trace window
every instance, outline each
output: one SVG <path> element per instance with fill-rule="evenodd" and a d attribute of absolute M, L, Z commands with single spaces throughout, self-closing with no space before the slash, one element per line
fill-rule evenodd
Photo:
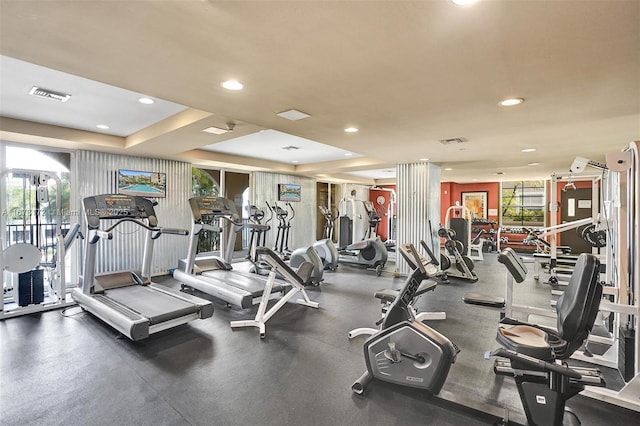
<path fill-rule="evenodd" d="M 219 188 L 220 172 L 216 170 L 207 170 L 193 167 L 192 170 L 192 191 L 194 196 L 203 196 L 207 195 L 212 196 L 219 196 Z"/>
<path fill-rule="evenodd" d="M 501 224 L 513 226 L 544 226 L 545 214 L 545 181 L 540 180 L 538 181 L 522 181 L 502 182 L 501 199 Z"/>
<path fill-rule="evenodd" d="M 216 170 L 208 170 L 192 167 L 192 191 L 194 196 L 219 196 L 219 186 L 220 172 Z M 216 251 L 220 249 L 220 236 L 219 232 L 215 232 L 204 230 L 199 234 L 197 252 L 204 253 Z"/>

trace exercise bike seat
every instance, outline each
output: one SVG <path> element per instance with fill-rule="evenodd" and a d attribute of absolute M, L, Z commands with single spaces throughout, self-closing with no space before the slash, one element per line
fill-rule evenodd
<path fill-rule="evenodd" d="M 374 295 L 375 297 L 385 302 L 393 302 L 400 293 L 400 290 L 388 289 L 383 289 L 375 292 Z M 420 284 L 415 294 L 415 298 L 429 291 L 433 291 L 437 287 L 437 283 L 432 281 L 428 281 Z"/>
<path fill-rule="evenodd" d="M 549 362 L 555 359 L 563 360 L 569 358 L 584 342 L 588 336 L 594 324 L 598 311 L 603 289 L 602 285 L 599 281 L 600 262 L 595 255 L 583 253 L 579 256 L 576 266 L 565 291 L 556 304 L 557 320 L 557 331 L 507 318 L 503 319 L 498 329 L 496 340 L 502 346 L 516 352 Z"/>

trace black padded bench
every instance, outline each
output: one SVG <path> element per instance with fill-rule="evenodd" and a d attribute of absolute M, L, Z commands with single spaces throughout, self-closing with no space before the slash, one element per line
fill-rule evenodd
<path fill-rule="evenodd" d="M 516 282 L 521 283 L 525 280 L 527 273 L 527 269 L 521 258 L 518 256 L 512 248 L 505 248 L 498 256 L 498 261 L 505 265 L 510 275 Z M 467 304 L 504 310 L 506 306 L 505 298 L 485 295 L 476 293 L 466 293 L 463 297 L 463 301 Z"/>
<path fill-rule="evenodd" d="M 387 302 L 392 303 L 400 293 L 400 290 L 388 289 L 382 289 L 375 292 L 374 296 L 382 301 L 383 303 Z M 433 281 L 423 282 L 418 288 L 415 295 L 417 297 L 429 291 L 433 291 L 437 287 L 437 283 Z"/>

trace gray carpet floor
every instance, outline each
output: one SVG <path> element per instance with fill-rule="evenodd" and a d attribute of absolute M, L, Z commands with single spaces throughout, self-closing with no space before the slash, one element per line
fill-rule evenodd
<path fill-rule="evenodd" d="M 372 293 L 380 288 L 400 288 L 404 279 L 393 277 L 391 264 L 384 275 L 342 265 L 337 273 L 326 272 L 324 284 L 307 289 L 311 299 L 321 304 L 318 310 L 288 303 L 267 324 L 266 338 L 261 340 L 255 328 L 231 330 L 229 321 L 254 317 L 256 308 L 241 311 L 216 300 L 214 317 L 158 333 L 141 342 L 131 342 L 91 315 L 76 308 L 15 318 L 0 322 L 0 423 L 6 425 L 317 425 L 475 425 L 491 423 L 471 413 L 438 404 L 423 392 L 375 381 L 366 396 L 355 396 L 349 387 L 365 371 L 362 347 L 364 336 L 349 340 L 346 333 L 355 327 L 373 326 L 380 316 L 380 305 Z M 498 312 L 462 304 L 461 297 L 467 291 L 482 292 L 498 296 L 504 293 L 505 270 L 491 253 L 476 265 L 479 282 L 450 281 L 418 300 L 419 310 L 445 311 L 448 319 L 428 323 L 456 343 L 461 349 L 443 390 L 508 408 L 523 415 L 513 379 L 493 375 L 492 362 L 484 359 L 484 352 L 497 347 L 495 337 Z M 639 424 L 637 413 L 578 396 L 568 402 L 585 425 L 632 425 Z M 516 289 L 516 301 L 546 308 L 551 294 L 547 286 L 530 279 Z M 180 287 L 171 277 L 157 277 L 161 285 Z"/>

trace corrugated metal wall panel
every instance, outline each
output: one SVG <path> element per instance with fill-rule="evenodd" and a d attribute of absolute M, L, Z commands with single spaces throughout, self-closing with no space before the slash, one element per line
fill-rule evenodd
<path fill-rule="evenodd" d="M 118 155 L 91 151 L 79 151 L 77 155 L 78 205 L 82 205 L 81 200 L 87 196 L 108 193 L 117 193 L 117 174 L 119 169 L 125 169 L 167 173 L 167 198 L 158 198 L 156 209 L 160 226 L 189 229 L 191 218 L 188 200 L 192 193 L 192 179 L 191 164 L 183 162 Z M 100 242 L 96 267 L 96 273 L 111 271 L 141 269 L 145 234 L 142 229 L 132 224 L 124 224 L 115 231 L 113 240 Z M 165 274 L 171 268 L 175 268 L 179 258 L 186 256 L 188 243 L 187 237 L 168 235 L 164 235 L 155 241 L 152 275 Z M 82 216 L 82 230 L 87 226 Z"/>
<path fill-rule="evenodd" d="M 440 220 L 440 168 L 430 163 L 414 163 L 410 164 L 400 164 L 396 165 L 397 189 L 397 244 L 412 243 L 420 250 L 420 240 L 424 239 L 429 245 L 429 234 L 431 230 L 431 239 L 436 246 L 434 251 L 437 256 L 439 252 L 437 233 Z M 405 261 L 398 255 L 396 269 L 402 273 L 409 273 L 409 268 Z"/>
<path fill-rule="evenodd" d="M 301 184 L 301 201 L 291 203 L 296 212 L 289 235 L 289 248 L 293 249 L 313 244 L 315 237 L 316 224 L 318 211 L 316 199 L 316 181 L 313 179 L 290 175 L 261 172 L 253 172 L 253 180 L 252 203 L 265 210 L 267 201 L 272 205 L 275 201 L 284 209 L 284 202 L 277 202 L 278 196 L 278 184 Z M 275 217 L 270 223 L 271 227 L 266 240 L 267 247 L 273 248 L 277 231 L 277 221 Z M 265 211 L 267 219 L 270 213 Z"/>

